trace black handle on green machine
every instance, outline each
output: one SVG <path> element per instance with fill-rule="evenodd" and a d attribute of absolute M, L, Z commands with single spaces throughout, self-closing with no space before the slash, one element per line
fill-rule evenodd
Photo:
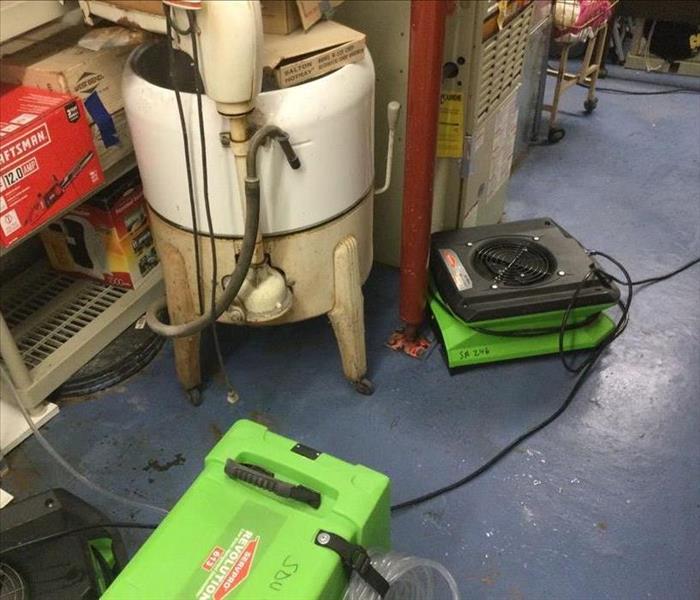
<path fill-rule="evenodd" d="M 237 462 L 231 459 L 228 459 L 225 466 L 225 471 L 226 475 L 233 479 L 242 481 L 273 493 L 281 497 L 288 498 L 305 503 L 316 509 L 321 505 L 321 497 L 319 493 L 302 485 L 296 485 L 276 479 L 274 475 L 264 470 L 253 465 L 245 465 Z"/>

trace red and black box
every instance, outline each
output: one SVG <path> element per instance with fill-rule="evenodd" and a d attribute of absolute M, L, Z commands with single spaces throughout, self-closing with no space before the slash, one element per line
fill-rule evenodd
<path fill-rule="evenodd" d="M 22 86 L 0 86 L 0 245 L 7 247 L 26 236 L 66 208 L 83 199 L 93 190 L 103 183 L 104 177 L 98 160 L 85 110 L 80 100 L 69 95 Z"/>

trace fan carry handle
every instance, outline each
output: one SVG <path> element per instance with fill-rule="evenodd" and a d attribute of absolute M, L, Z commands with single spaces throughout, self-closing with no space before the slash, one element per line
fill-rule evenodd
<path fill-rule="evenodd" d="M 254 465 L 247 465 L 228 459 L 225 466 L 225 474 L 232 479 L 241 481 L 273 493 L 278 496 L 291 499 L 305 503 L 315 509 L 319 508 L 321 501 L 321 497 L 319 493 L 302 485 L 295 485 L 275 478 L 274 474 Z"/>

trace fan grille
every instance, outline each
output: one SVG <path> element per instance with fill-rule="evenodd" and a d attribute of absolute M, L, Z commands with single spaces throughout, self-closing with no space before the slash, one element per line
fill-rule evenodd
<path fill-rule="evenodd" d="M 24 600 L 27 598 L 26 589 L 20 576 L 15 569 L 6 563 L 0 563 L 0 600 Z"/>
<path fill-rule="evenodd" d="M 556 268 L 556 262 L 551 252 L 542 245 L 528 239 L 520 238 L 499 238 L 485 242 L 474 255 L 474 266 L 483 275 L 493 279 L 493 283 L 498 285 L 518 287 L 533 285 L 546 280 L 553 274 Z"/>

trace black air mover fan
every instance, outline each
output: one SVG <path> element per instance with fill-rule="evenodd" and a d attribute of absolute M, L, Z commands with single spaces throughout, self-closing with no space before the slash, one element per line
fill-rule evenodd
<path fill-rule="evenodd" d="M 119 535 L 105 528 L 85 529 L 91 525 L 104 523 L 108 520 L 93 507 L 64 490 L 56 489 L 36 495 L 3 508 L 0 517 L 0 600 L 97 600 L 126 562 L 126 551 Z M 61 534 L 78 529 L 67 535 Z"/>
<path fill-rule="evenodd" d="M 473 259 L 474 267 L 486 277 L 491 278 L 496 285 L 515 286 L 529 286 L 549 279 L 554 273 L 556 269 L 556 261 L 550 252 L 544 246 L 527 238 L 497 238 L 484 242 L 477 250 Z"/>
<path fill-rule="evenodd" d="M 613 323 L 601 312 L 619 300 L 619 290 L 610 282 L 589 274 L 595 262 L 572 236 L 550 219 L 545 218 L 436 233 L 432 239 L 430 268 L 432 277 L 430 306 L 443 338 L 450 367 L 468 365 L 556 352 L 559 348 L 559 328 L 576 289 L 581 285 L 573 310 L 569 317 L 563 346 L 566 351 L 596 346 L 612 329 Z"/>
<path fill-rule="evenodd" d="M 25 600 L 29 597 L 25 583 L 17 571 L 9 564 L 3 563 L 0 558 L 0 600 Z"/>

